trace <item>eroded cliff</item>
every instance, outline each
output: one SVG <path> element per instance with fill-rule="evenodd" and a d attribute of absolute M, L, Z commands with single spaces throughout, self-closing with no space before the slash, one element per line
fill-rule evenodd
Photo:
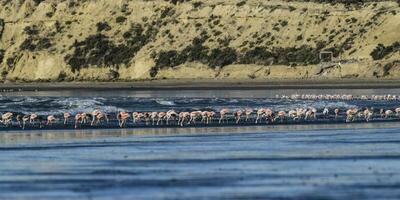
<path fill-rule="evenodd" d="M 146 0 L 85 0 L 2 0 L 0 4 L 0 69 L 3 80 L 44 81 L 119 80 L 168 79 L 184 78 L 211 79 L 287 79 L 356 78 L 400 78 L 400 7 L 396 1 L 376 1 L 337 3 L 325 3 L 325 1 L 269 1 L 259 0 L 237 1 L 230 0 L 184 1 Z M 329 62 L 330 53 L 333 53 L 333 61 Z M 328 52 L 321 57 L 319 52 Z"/>

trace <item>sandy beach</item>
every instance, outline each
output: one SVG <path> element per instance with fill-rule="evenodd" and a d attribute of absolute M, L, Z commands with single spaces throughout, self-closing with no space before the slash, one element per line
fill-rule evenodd
<path fill-rule="evenodd" d="M 178 80 L 154 80 L 144 81 L 122 82 L 11 82 L 0 84 L 0 90 L 15 91 L 30 91 L 73 90 L 83 90 L 87 89 L 94 90 L 105 90 L 109 89 L 126 90 L 179 90 L 183 89 L 198 90 L 212 90 L 251 89 L 259 90 L 270 89 L 363 89 L 394 88 L 400 88 L 400 80 L 393 79 L 389 80 L 367 79 L 363 79 L 311 80 L 236 80 L 206 80 L 208 79 L 194 81 L 191 79 L 180 79 Z"/>

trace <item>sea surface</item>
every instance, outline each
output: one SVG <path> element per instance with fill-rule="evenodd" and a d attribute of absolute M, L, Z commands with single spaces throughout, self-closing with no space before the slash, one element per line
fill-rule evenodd
<path fill-rule="evenodd" d="M 128 129 L 4 131 L 0 132 L 0 199 L 122 199 L 305 199 L 400 199 L 400 123 L 382 123 L 338 124 L 314 125 L 310 124 L 239 127 L 164 128 Z M 78 112 L 99 107 L 110 112 L 121 110 L 150 110 L 171 109 L 184 110 L 227 107 L 232 108 L 255 107 L 271 107 L 276 109 L 300 106 L 312 106 L 320 108 L 328 105 L 340 107 L 396 107 L 400 102 L 372 101 L 323 101 L 274 99 L 275 94 L 305 93 L 310 94 L 328 93 L 359 94 L 399 94 L 400 90 L 330 90 L 229 91 L 77 91 L 1 93 L 0 112 L 10 111 L 25 113 L 35 112 L 40 114 L 55 113 L 65 111 Z"/>
<path fill-rule="evenodd" d="M 400 95 L 400 89 L 361 89 L 345 90 L 331 89 L 317 90 L 313 89 L 297 90 L 284 89 L 286 90 L 183 90 L 176 91 L 174 90 L 146 91 L 114 90 L 97 91 L 85 90 L 38 91 L 36 92 L 18 92 L 0 93 L 0 113 L 11 112 L 23 114 L 28 114 L 35 113 L 39 115 L 62 115 L 65 111 L 74 114 L 81 112 L 87 112 L 89 113 L 95 109 L 99 109 L 110 114 L 122 111 L 127 111 L 131 112 L 136 111 L 167 111 L 171 109 L 178 111 L 211 110 L 218 111 L 223 108 L 227 108 L 232 110 L 250 108 L 256 109 L 263 108 L 270 108 L 276 111 L 282 110 L 286 111 L 297 108 L 306 108 L 313 107 L 321 110 L 326 107 L 331 108 L 339 108 L 343 111 L 349 108 L 358 108 L 362 109 L 366 107 L 393 109 L 400 105 L 400 101 L 381 101 L 359 100 L 348 101 L 342 100 L 297 100 L 276 98 L 276 96 L 298 94 L 351 94 L 355 96 L 366 95 L 383 95 L 387 94 Z"/>

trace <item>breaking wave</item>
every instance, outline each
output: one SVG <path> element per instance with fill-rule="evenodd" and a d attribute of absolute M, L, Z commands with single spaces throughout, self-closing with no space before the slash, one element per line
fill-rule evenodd
<path fill-rule="evenodd" d="M 73 114 L 80 112 L 90 112 L 96 109 L 100 109 L 108 113 L 114 113 L 122 110 L 129 111 L 165 111 L 171 109 L 178 111 L 207 110 L 211 110 L 218 111 L 223 108 L 227 108 L 233 110 L 250 108 L 255 110 L 261 108 L 270 108 L 276 111 L 281 110 L 287 111 L 297 108 L 308 108 L 312 107 L 321 110 L 327 107 L 332 109 L 337 108 L 342 109 L 355 108 L 372 107 L 377 108 L 394 107 L 398 106 L 396 102 L 365 101 L 359 100 L 350 101 L 326 100 L 296 100 L 286 99 L 264 98 L 185 98 L 181 97 L 177 98 L 154 98 L 122 97 L 49 97 L 38 96 L 24 97 L 0 96 L 0 113 L 9 112 L 26 114 L 35 113 L 40 115 L 59 114 L 66 112 Z"/>

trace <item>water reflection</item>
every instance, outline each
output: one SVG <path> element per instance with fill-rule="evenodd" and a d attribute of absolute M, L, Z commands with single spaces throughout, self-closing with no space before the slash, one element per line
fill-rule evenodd
<path fill-rule="evenodd" d="M 155 137 L 182 135 L 204 136 L 234 134 L 261 133 L 265 133 L 292 132 L 310 130 L 327 130 L 350 129 L 361 129 L 376 128 L 380 129 L 395 128 L 399 128 L 400 124 L 387 122 L 389 123 L 376 123 L 370 124 L 366 123 L 360 124 L 311 124 L 289 125 L 250 126 L 232 127 L 204 127 L 198 128 L 194 127 L 188 128 L 146 128 L 124 129 L 99 129 L 77 130 L 47 130 L 43 131 L 39 130 L 29 131 L 14 131 L 4 132 L 0 134 L 0 146 L 21 145 L 32 143 L 51 142 L 61 142 L 59 141 L 75 142 L 80 140 L 95 139 L 122 137 Z"/>
<path fill-rule="evenodd" d="M 397 199 L 400 194 L 398 187 L 400 176 L 399 126 L 395 124 L 382 124 L 305 125 L 285 126 L 198 128 L 170 129 L 62 131 L 1 132 L 0 165 L 0 199 L 120 199 L 287 199 Z"/>

